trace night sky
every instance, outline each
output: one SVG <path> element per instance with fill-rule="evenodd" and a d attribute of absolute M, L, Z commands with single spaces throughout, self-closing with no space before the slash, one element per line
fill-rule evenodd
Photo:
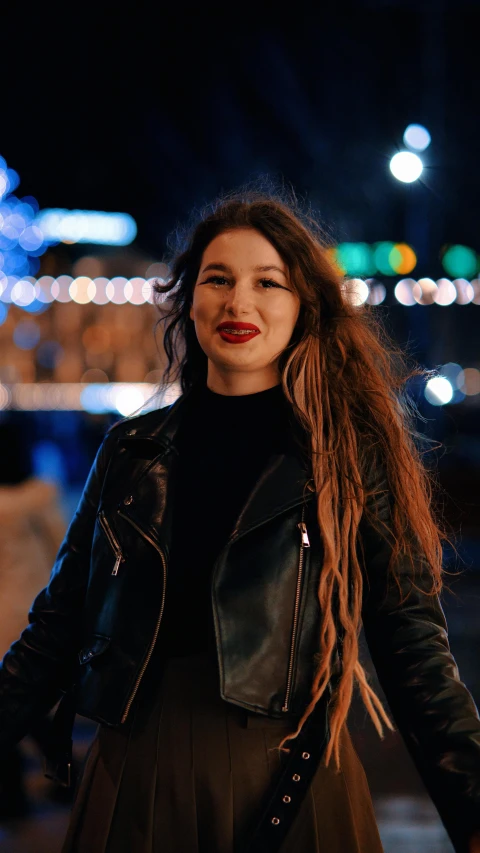
<path fill-rule="evenodd" d="M 114 5 L 64 7 L 61 14 L 24 6 L 4 21 L 0 64 L 2 76 L 0 153 L 22 177 L 17 195 L 34 194 L 41 206 L 127 211 L 138 221 L 138 249 L 159 258 L 164 251 L 166 235 L 194 209 L 222 193 L 261 176 L 293 188 L 315 208 L 328 233 L 336 240 L 408 240 L 416 246 L 420 262 L 415 274 L 441 275 L 438 253 L 444 243 L 459 242 L 479 249 L 478 98 L 480 77 L 478 56 L 479 4 L 438 2 L 370 2 L 327 4 L 160 4 L 135 4 L 127 14 Z M 423 157 L 426 167 L 421 184 L 398 184 L 388 169 L 389 158 L 402 146 L 402 133 L 409 122 L 420 122 L 429 129 L 433 142 Z"/>

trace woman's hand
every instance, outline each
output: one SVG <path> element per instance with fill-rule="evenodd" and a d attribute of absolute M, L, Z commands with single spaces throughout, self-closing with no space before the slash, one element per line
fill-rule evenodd
<path fill-rule="evenodd" d="M 469 853 L 480 853 L 480 831 L 474 835 L 470 840 L 469 847 Z"/>

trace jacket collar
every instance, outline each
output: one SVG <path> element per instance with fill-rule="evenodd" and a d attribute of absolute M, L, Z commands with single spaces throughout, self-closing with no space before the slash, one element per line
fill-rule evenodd
<path fill-rule="evenodd" d="M 174 466 L 177 453 L 175 438 L 183 418 L 188 415 L 191 392 L 187 392 L 178 398 L 161 418 L 159 411 L 138 420 L 136 428 L 127 430 L 122 440 L 128 441 L 130 452 L 135 455 L 135 446 L 147 440 L 158 446 L 158 451 L 138 472 L 130 486 L 133 500 L 128 514 L 133 514 L 151 529 L 162 523 L 164 514 L 161 510 L 158 497 L 154 499 L 155 486 L 163 484 L 162 493 L 166 496 L 168 479 Z M 261 475 L 244 505 L 231 534 L 230 542 L 279 514 L 312 498 L 314 493 L 309 487 L 311 482 L 309 468 L 300 451 L 295 452 L 292 439 L 292 451 L 287 453 L 272 453 Z M 165 509 L 165 500 L 162 504 Z"/>

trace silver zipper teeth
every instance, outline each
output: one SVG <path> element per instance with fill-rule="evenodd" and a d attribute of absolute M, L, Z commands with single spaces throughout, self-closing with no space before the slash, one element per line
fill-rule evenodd
<path fill-rule="evenodd" d="M 298 566 L 297 581 L 295 597 L 294 615 L 293 620 L 291 642 L 287 682 L 284 704 L 281 711 L 288 712 L 292 684 L 294 657 L 298 624 L 299 611 L 303 571 L 304 557 L 304 549 L 310 546 L 308 535 L 304 519 L 305 510 L 303 507 L 301 522 L 297 525 L 300 530 L 301 536 L 301 542 Z"/>
<path fill-rule="evenodd" d="M 114 552 L 116 558 L 113 570 L 111 574 L 115 576 L 118 574 L 120 563 L 123 562 L 123 556 L 121 548 L 114 535 L 103 512 L 99 516 L 101 525 Z"/>
<path fill-rule="evenodd" d="M 119 515 L 131 524 L 155 549 L 159 553 L 162 563 L 164 579 L 162 601 L 159 616 L 155 628 L 151 644 L 132 691 L 126 705 L 124 713 L 121 719 L 122 724 L 126 721 L 131 707 L 138 690 L 144 674 L 152 655 L 155 646 L 164 612 L 167 572 L 165 556 L 160 548 L 151 537 L 150 537 L 127 516 L 120 512 Z"/>

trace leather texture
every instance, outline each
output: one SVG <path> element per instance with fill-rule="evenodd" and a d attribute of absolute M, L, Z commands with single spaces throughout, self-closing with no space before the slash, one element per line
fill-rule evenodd
<path fill-rule="evenodd" d="M 174 479 L 176 458 L 175 435 L 182 417 L 188 416 L 188 393 L 167 408 L 118 423 L 109 431 L 96 456 L 81 499 L 58 554 L 48 586 L 35 599 L 29 615 L 29 626 L 5 656 L 0 672 L 0 744 L 25 735 L 34 716 L 53 707 L 63 691 L 72 689 L 78 713 L 110 726 L 128 723 L 128 712 L 152 650 L 163 607 L 170 546 L 171 520 L 170 485 Z M 222 698 L 256 714 L 296 721 L 309 697 L 321 621 L 317 591 L 323 556 L 314 496 L 309 486 L 310 473 L 301 453 L 273 455 L 246 503 L 213 569 L 212 599 Z M 363 623 L 371 655 L 394 717 L 457 850 L 468 851 L 468 838 L 480 825 L 480 723 L 473 699 L 461 680 L 449 647 L 444 615 L 438 598 L 428 594 L 428 576 L 419 557 L 414 586 L 410 569 L 399 559 L 400 588 L 386 578 L 391 544 L 363 520 L 358 541 L 365 572 Z M 387 525 L 391 509 L 387 487 L 377 499 L 376 513 Z M 299 523 L 304 519 L 310 542 L 300 561 L 302 540 Z M 382 485 L 382 470 L 372 468 L 372 480 Z"/>

